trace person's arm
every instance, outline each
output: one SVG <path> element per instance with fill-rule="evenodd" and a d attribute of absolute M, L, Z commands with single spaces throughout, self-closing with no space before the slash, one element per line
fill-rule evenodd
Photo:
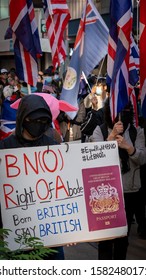
<path fill-rule="evenodd" d="M 133 145 L 128 143 L 122 135 L 117 135 L 116 138 L 117 142 L 119 147 L 126 150 L 129 156 L 133 156 L 136 151 L 136 149 Z"/>
<path fill-rule="evenodd" d="M 111 141 L 116 140 L 116 136 L 122 133 L 123 133 L 123 125 L 121 121 L 117 121 L 119 122 L 115 123 L 113 128 L 110 134 L 108 135 L 107 140 L 107 141 Z"/>
<path fill-rule="evenodd" d="M 131 160 L 136 162 L 137 164 L 142 165 L 146 163 L 146 154 L 145 139 L 144 132 L 142 128 L 138 127 L 137 130 L 137 135 L 135 143 L 135 146 L 134 146 L 130 143 L 127 142 L 124 137 L 120 136 L 120 134 L 117 138 L 118 144 L 119 147 L 124 149 L 127 150 L 128 153 Z"/>
<path fill-rule="evenodd" d="M 115 124 L 113 128 L 109 134 L 106 140 L 107 141 L 112 141 L 116 140 L 116 136 L 121 133 L 123 133 L 123 125 L 121 121 L 119 121 L 116 123 Z M 91 138 L 92 143 L 94 141 L 104 141 L 104 137 L 101 130 L 99 126 L 97 126 L 93 132 L 93 134 Z"/>

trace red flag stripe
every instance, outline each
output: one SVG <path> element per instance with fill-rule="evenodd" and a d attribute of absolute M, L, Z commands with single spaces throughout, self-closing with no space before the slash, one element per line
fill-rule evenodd
<path fill-rule="evenodd" d="M 68 7 L 65 0 L 60 0 L 56 1 L 52 0 L 43 0 L 44 5 L 44 9 L 46 21 L 46 25 L 48 37 L 50 41 L 50 45 L 52 52 L 52 60 L 54 68 L 57 68 L 64 61 L 66 57 L 66 53 L 63 35 L 67 24 L 70 18 L 70 15 Z"/>

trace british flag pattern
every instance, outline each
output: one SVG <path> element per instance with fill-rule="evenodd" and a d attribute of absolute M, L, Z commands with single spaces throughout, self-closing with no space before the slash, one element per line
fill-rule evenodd
<path fill-rule="evenodd" d="M 32 0 L 25 0 L 17 1 L 17 6 L 15 0 L 10 0 L 9 8 L 10 12 L 10 26 L 12 30 L 12 34 L 13 38 L 14 46 L 15 62 L 17 74 L 20 80 L 24 81 L 30 85 L 35 86 L 37 82 L 38 72 L 38 62 L 37 60 L 38 56 L 42 54 L 40 42 L 37 25 L 36 23 L 34 11 L 33 4 Z"/>
<path fill-rule="evenodd" d="M 52 59 L 52 63 L 55 69 L 63 63 L 64 63 L 67 53 L 64 38 L 64 34 L 65 30 L 70 18 L 70 15 L 69 10 L 67 4 L 65 0 L 42 0 L 46 23 L 47 34 L 49 39 L 51 49 Z"/>
<path fill-rule="evenodd" d="M 131 0 L 111 0 L 110 7 L 110 12 L 111 22 L 109 34 L 108 52 L 107 69 L 107 82 L 110 87 L 110 104 L 112 119 L 114 120 L 118 113 L 125 107 L 128 102 L 129 98 L 129 67 L 130 45 L 130 39 L 132 28 L 132 4 Z"/>

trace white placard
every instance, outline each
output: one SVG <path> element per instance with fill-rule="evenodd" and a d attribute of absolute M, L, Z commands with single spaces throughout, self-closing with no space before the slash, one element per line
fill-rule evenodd
<path fill-rule="evenodd" d="M 47 147 L 36 147 L 0 150 L 1 163 L 0 168 L 0 187 L 1 207 L 3 223 L 3 228 L 8 228 L 12 230 L 8 240 L 10 250 L 16 250 L 18 246 L 14 239 L 23 234 L 27 234 L 28 236 L 39 237 L 43 242 L 45 246 L 56 246 L 76 242 L 81 242 L 106 239 L 126 235 L 127 233 L 126 217 L 124 208 L 123 195 L 117 144 L 114 140 L 110 142 L 87 143 L 67 144 L 58 145 Z"/>

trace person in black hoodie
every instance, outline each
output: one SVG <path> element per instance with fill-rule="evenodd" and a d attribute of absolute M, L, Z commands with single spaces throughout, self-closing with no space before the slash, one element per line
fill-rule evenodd
<path fill-rule="evenodd" d="M 31 94 L 24 97 L 21 100 L 18 108 L 16 120 L 16 127 L 15 132 L 8 137 L 0 141 L 0 149 L 10 149 L 24 147 L 29 147 L 49 145 L 53 145 L 58 144 L 54 139 L 44 133 L 51 127 L 52 121 L 52 115 L 50 109 L 44 99 L 40 96 Z M 48 252 L 48 256 L 44 259 L 59 260 L 64 259 L 63 247 L 55 247 L 54 249 L 58 252 L 50 255 Z M 0 227 L 2 227 L 2 221 L 0 216 Z"/>
<path fill-rule="evenodd" d="M 84 120 L 81 125 L 81 129 L 82 137 L 81 142 L 85 142 L 89 141 L 90 143 L 90 137 L 92 136 L 93 132 L 97 125 L 101 125 L 104 121 L 104 109 L 102 106 L 99 110 L 98 107 L 98 100 L 96 95 L 93 95 L 91 99 L 92 107 L 88 112 Z"/>

